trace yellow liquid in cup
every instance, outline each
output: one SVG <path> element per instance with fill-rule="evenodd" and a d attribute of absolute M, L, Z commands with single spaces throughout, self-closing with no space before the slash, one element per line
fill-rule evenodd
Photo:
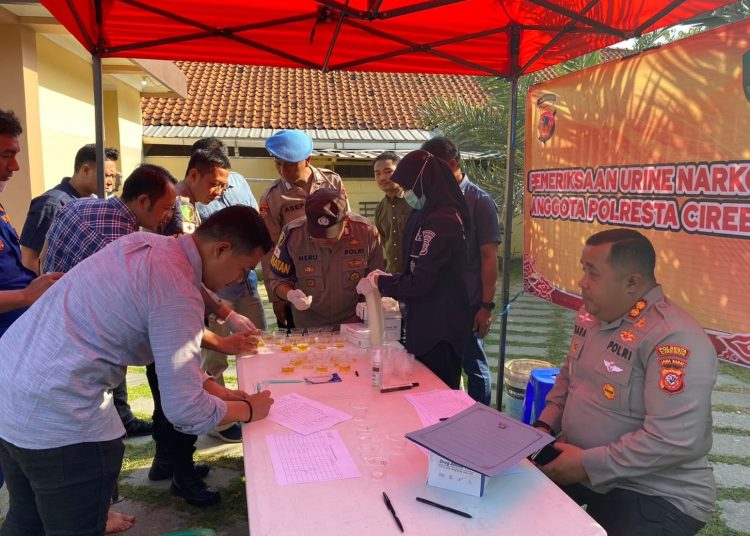
<path fill-rule="evenodd" d="M 291 343 L 285 342 L 281 344 L 281 351 L 284 352 L 290 352 L 293 350 L 293 346 Z"/>
<path fill-rule="evenodd" d="M 338 365 L 340 372 L 347 373 L 345 372 L 350 372 L 352 367 L 350 363 L 339 363 Z"/>
<path fill-rule="evenodd" d="M 334 343 L 334 347 L 338 349 L 340 349 L 344 347 L 344 342 L 342 341 L 335 341 Z"/>
<path fill-rule="evenodd" d="M 326 364 L 316 364 L 315 367 L 315 371 L 318 373 L 324 373 L 328 372 L 328 365 Z"/>
<path fill-rule="evenodd" d="M 304 351 L 308 350 L 309 346 L 309 343 L 304 342 L 300 342 L 296 345 L 299 351 Z"/>
<path fill-rule="evenodd" d="M 281 366 L 281 373 L 284 374 L 290 374 L 294 373 L 295 368 L 294 364 L 290 363 Z"/>

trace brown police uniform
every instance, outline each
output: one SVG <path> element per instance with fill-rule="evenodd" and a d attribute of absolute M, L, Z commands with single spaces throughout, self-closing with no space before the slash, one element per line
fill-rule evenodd
<path fill-rule="evenodd" d="M 309 193 L 299 186 L 290 183 L 282 177 L 278 178 L 261 197 L 259 205 L 259 211 L 273 241 L 277 243 L 283 227 L 298 218 L 305 216 L 304 206 L 307 196 L 320 188 L 325 188 L 343 192 L 346 198 L 344 186 L 341 177 L 331 170 L 309 166 L 313 174 Z M 270 256 L 266 255 L 262 262 L 264 281 L 269 298 L 272 302 L 280 300 L 271 290 L 269 276 L 270 271 L 268 263 Z"/>
<path fill-rule="evenodd" d="M 310 309 L 303 311 L 293 310 L 293 316 L 296 327 L 336 326 L 341 323 L 358 322 L 355 310 L 359 297 L 355 289 L 359 280 L 373 270 L 384 268 L 383 252 L 375 226 L 366 218 L 348 212 L 342 237 L 331 250 L 317 245 L 310 239 L 305 216 L 285 226 L 271 258 L 270 281 L 272 293 L 283 283 L 287 283 L 313 297 Z"/>
<path fill-rule="evenodd" d="M 712 470 L 706 459 L 712 444 L 711 392 L 716 378 L 717 355 L 703 329 L 692 317 L 664 296 L 659 285 L 644 295 L 624 317 L 609 323 L 601 322 L 581 309 L 576 321 L 570 349 L 539 420 L 561 431 L 567 442 L 583 449 L 582 462 L 589 480 L 583 483 L 600 494 L 618 488 L 666 499 L 684 513 L 705 523 L 711 519 L 716 493 Z"/>

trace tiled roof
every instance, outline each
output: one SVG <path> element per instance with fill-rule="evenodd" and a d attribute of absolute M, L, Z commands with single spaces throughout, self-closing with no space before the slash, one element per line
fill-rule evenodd
<path fill-rule="evenodd" d="M 474 76 L 345 72 L 341 71 L 324 73 L 315 70 L 187 62 L 175 62 L 187 76 L 188 98 L 142 97 L 143 126 L 209 126 L 213 127 L 377 130 L 394 129 L 424 129 L 418 117 L 418 105 L 438 97 L 449 98 L 459 97 L 472 104 L 483 103 L 488 97 Z"/>

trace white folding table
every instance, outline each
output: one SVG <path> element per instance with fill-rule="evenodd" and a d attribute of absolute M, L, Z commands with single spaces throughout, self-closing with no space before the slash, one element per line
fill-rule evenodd
<path fill-rule="evenodd" d="M 400 533 L 382 498 L 382 492 L 386 491 L 408 535 L 434 535 L 490 534 L 584 536 L 604 535 L 605 531 L 553 483 L 529 462 L 523 461 L 518 472 L 489 479 L 484 496 L 480 498 L 426 485 L 427 455 L 409 440 L 403 454 L 389 456 L 385 479 L 373 480 L 364 461 L 358 457 L 355 421 L 351 419 L 335 426 L 363 474 L 358 478 L 281 486 L 277 484 L 265 437 L 269 434 L 293 434 L 293 432 L 265 418 L 243 426 L 243 448 L 250 533 L 254 536 L 307 535 L 395 535 Z M 369 357 L 361 354 L 349 373 L 340 373 L 343 382 L 320 384 L 275 384 L 267 386 L 275 397 L 293 392 L 349 413 L 353 401 L 364 401 L 368 406 L 368 419 L 384 443 L 386 434 L 408 432 L 423 428 L 416 413 L 403 394 L 447 387 L 423 365 L 416 363 L 413 378 L 421 386 L 407 391 L 381 393 L 371 387 Z M 315 372 L 299 369 L 291 376 L 281 375 L 281 362 L 289 360 L 290 354 L 278 352 L 237 358 L 237 367 L 239 387 L 253 393 L 258 382 L 274 379 L 300 378 Z M 417 502 L 417 495 L 471 514 L 473 518 L 469 519 Z M 340 352 L 358 353 L 348 344 Z"/>

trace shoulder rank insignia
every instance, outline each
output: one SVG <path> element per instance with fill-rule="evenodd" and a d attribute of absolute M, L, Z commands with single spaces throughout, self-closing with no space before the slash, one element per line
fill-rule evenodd
<path fill-rule="evenodd" d="M 636 340 L 636 336 L 631 330 L 625 329 L 619 333 L 619 338 L 624 342 L 631 342 Z"/>
<path fill-rule="evenodd" d="M 629 315 L 632 318 L 637 318 L 641 313 L 647 306 L 647 301 L 640 298 L 636 303 L 632 309 L 630 310 Z"/>

